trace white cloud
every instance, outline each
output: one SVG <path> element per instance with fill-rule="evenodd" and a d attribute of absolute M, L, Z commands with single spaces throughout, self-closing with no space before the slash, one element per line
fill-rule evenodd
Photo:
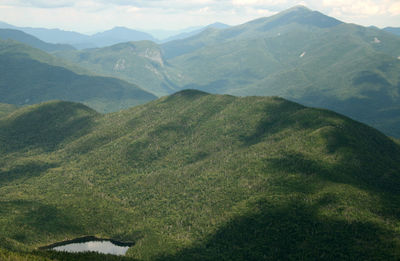
<path fill-rule="evenodd" d="M 270 16 L 275 14 L 278 12 L 271 11 L 267 9 L 258 9 L 256 10 L 257 14 L 259 14 L 261 16 Z"/>
<path fill-rule="evenodd" d="M 76 1 L 72 0 L 55 0 L 51 1 L 47 0 L 0 0 L 0 5 L 22 6 L 29 6 L 43 8 L 52 8 L 69 7 L 74 5 Z"/>
<path fill-rule="evenodd" d="M 265 6 L 278 5 L 285 4 L 289 1 L 287 0 L 232 0 L 232 4 L 234 5 L 241 6 L 245 5 L 248 6 L 250 5 L 255 6 Z"/>
<path fill-rule="evenodd" d="M 400 0 L 266 0 L 0 0 L 0 20 L 13 24 L 21 26 L 48 27 L 58 27 L 64 29 L 83 31 L 94 31 L 107 29 L 117 25 L 138 29 L 142 28 L 175 29 L 192 26 L 209 24 L 218 21 L 230 24 L 238 24 L 263 16 L 269 16 L 296 5 L 301 4 L 313 9 L 335 17 L 346 22 L 358 23 L 363 25 L 392 26 L 400 26 Z"/>
<path fill-rule="evenodd" d="M 351 1 L 341 0 L 323 0 L 322 2 L 325 7 L 331 8 L 335 11 L 347 15 L 362 16 L 383 15 L 388 13 L 389 8 L 392 1 L 388 1 L 364 0 L 355 0 Z"/>
<path fill-rule="evenodd" d="M 395 3 L 391 4 L 388 11 L 389 11 L 391 15 L 400 15 L 400 2 Z"/>

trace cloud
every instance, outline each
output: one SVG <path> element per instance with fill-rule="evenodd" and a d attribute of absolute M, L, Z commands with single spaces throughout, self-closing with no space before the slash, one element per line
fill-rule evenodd
<path fill-rule="evenodd" d="M 6 22 L 20 26 L 55 27 L 83 32 L 103 30 L 118 25 L 134 28 L 153 28 L 176 29 L 185 27 L 209 24 L 218 21 L 234 25 L 264 16 L 269 16 L 298 4 L 305 5 L 311 9 L 320 11 L 346 22 L 351 22 L 365 25 L 390 26 L 400 26 L 400 0 L 269 0 L 0 0 L 0 18 Z"/>
<path fill-rule="evenodd" d="M 396 2 L 398 3 L 393 3 L 389 8 L 389 10 L 388 10 L 391 15 L 400 15 L 400 2 Z"/>
<path fill-rule="evenodd" d="M 267 6 L 280 5 L 288 3 L 288 0 L 232 0 L 232 4 L 235 6 Z"/>
<path fill-rule="evenodd" d="M 392 1 L 388 1 L 382 0 L 384 1 L 368 0 L 355 0 L 351 1 L 343 0 L 323 0 L 322 2 L 324 7 L 330 8 L 338 14 L 347 15 L 357 16 L 359 17 L 364 16 L 384 15 L 388 13 L 389 8 Z"/>
<path fill-rule="evenodd" d="M 74 5 L 76 1 L 70 0 L 54 0 L 52 1 L 46 0 L 0 0 L 0 5 L 15 6 L 26 6 L 42 8 L 52 8 L 69 7 Z"/>

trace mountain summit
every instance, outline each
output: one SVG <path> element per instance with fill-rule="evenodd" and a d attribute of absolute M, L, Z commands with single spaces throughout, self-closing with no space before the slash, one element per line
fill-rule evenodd
<path fill-rule="evenodd" d="M 149 34 L 139 31 L 131 29 L 124 27 L 114 27 L 113 29 L 98 33 L 95 34 L 90 37 L 92 42 L 96 43 L 96 45 L 100 47 L 113 45 L 118 43 L 132 41 L 149 40 L 154 42 L 157 40 L 154 38 Z"/>
<path fill-rule="evenodd" d="M 334 18 L 325 15 L 317 11 L 313 11 L 305 7 L 300 5 L 301 6 L 296 6 L 286 10 L 274 16 L 267 18 L 267 23 L 272 23 L 266 28 L 277 26 L 283 26 L 292 23 L 298 23 L 303 25 L 307 25 L 314 26 L 322 28 L 332 27 L 342 23 L 342 22 Z"/>
<path fill-rule="evenodd" d="M 214 93 L 225 93 L 237 95 L 276 95 L 299 102 L 306 105 L 331 109 L 372 125 L 390 135 L 400 137 L 400 92 L 399 88 L 400 80 L 397 76 L 400 69 L 399 56 L 400 39 L 396 36 L 375 28 L 369 28 L 345 23 L 316 11 L 301 7 L 295 7 L 272 16 L 260 18 L 247 23 L 222 30 L 208 30 L 190 38 L 166 43 L 162 45 L 166 61 L 175 68 L 182 70 L 183 79 L 179 84 L 184 88 L 194 88 Z"/>

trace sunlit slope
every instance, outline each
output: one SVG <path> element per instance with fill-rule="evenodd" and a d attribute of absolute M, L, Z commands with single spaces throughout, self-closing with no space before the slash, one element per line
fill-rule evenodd
<path fill-rule="evenodd" d="M 194 88 L 215 93 L 227 93 L 237 95 L 278 95 L 311 106 L 322 107 L 334 110 L 378 128 L 388 134 L 400 137 L 400 120 L 398 116 L 400 111 L 400 59 L 400 39 L 394 35 L 375 28 L 367 28 L 350 24 L 346 24 L 317 12 L 298 7 L 271 17 L 258 19 L 242 25 L 223 30 L 209 30 L 189 39 L 171 42 L 162 46 L 168 63 L 182 70 L 183 79 L 180 83 L 187 88 Z"/>
<path fill-rule="evenodd" d="M 399 258 L 399 224 L 400 147 L 384 135 L 372 128 L 330 111 L 309 108 L 279 98 L 269 97 L 238 97 L 223 95 L 214 95 L 188 90 L 121 112 L 101 115 L 80 104 L 60 102 L 51 102 L 20 109 L 0 120 L 0 231 L 7 248 L 35 247 L 56 241 L 86 235 L 94 235 L 137 241 L 127 255 L 144 260 L 296 260 L 307 259 L 394 260 Z M 11 142 L 16 137 L 22 138 Z"/>
<path fill-rule="evenodd" d="M 12 41 L 0 41 L 0 102 L 19 105 L 32 104 L 44 101 L 56 99 L 82 102 L 102 112 L 113 111 L 144 103 L 156 97 L 134 85 L 118 79 L 107 77 L 101 77 L 85 72 L 80 73 L 78 67 L 68 65 L 56 58 L 40 50 Z"/>

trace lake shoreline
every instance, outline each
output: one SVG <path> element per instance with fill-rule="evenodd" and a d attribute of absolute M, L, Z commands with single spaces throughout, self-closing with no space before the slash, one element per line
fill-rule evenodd
<path fill-rule="evenodd" d="M 56 247 L 74 243 L 84 243 L 90 241 L 108 241 L 114 244 L 115 245 L 123 247 L 129 247 L 133 246 L 136 242 L 124 242 L 112 239 L 106 238 L 99 238 L 95 236 L 85 236 L 77 238 L 58 242 L 48 245 L 37 248 L 40 250 L 50 250 Z"/>

